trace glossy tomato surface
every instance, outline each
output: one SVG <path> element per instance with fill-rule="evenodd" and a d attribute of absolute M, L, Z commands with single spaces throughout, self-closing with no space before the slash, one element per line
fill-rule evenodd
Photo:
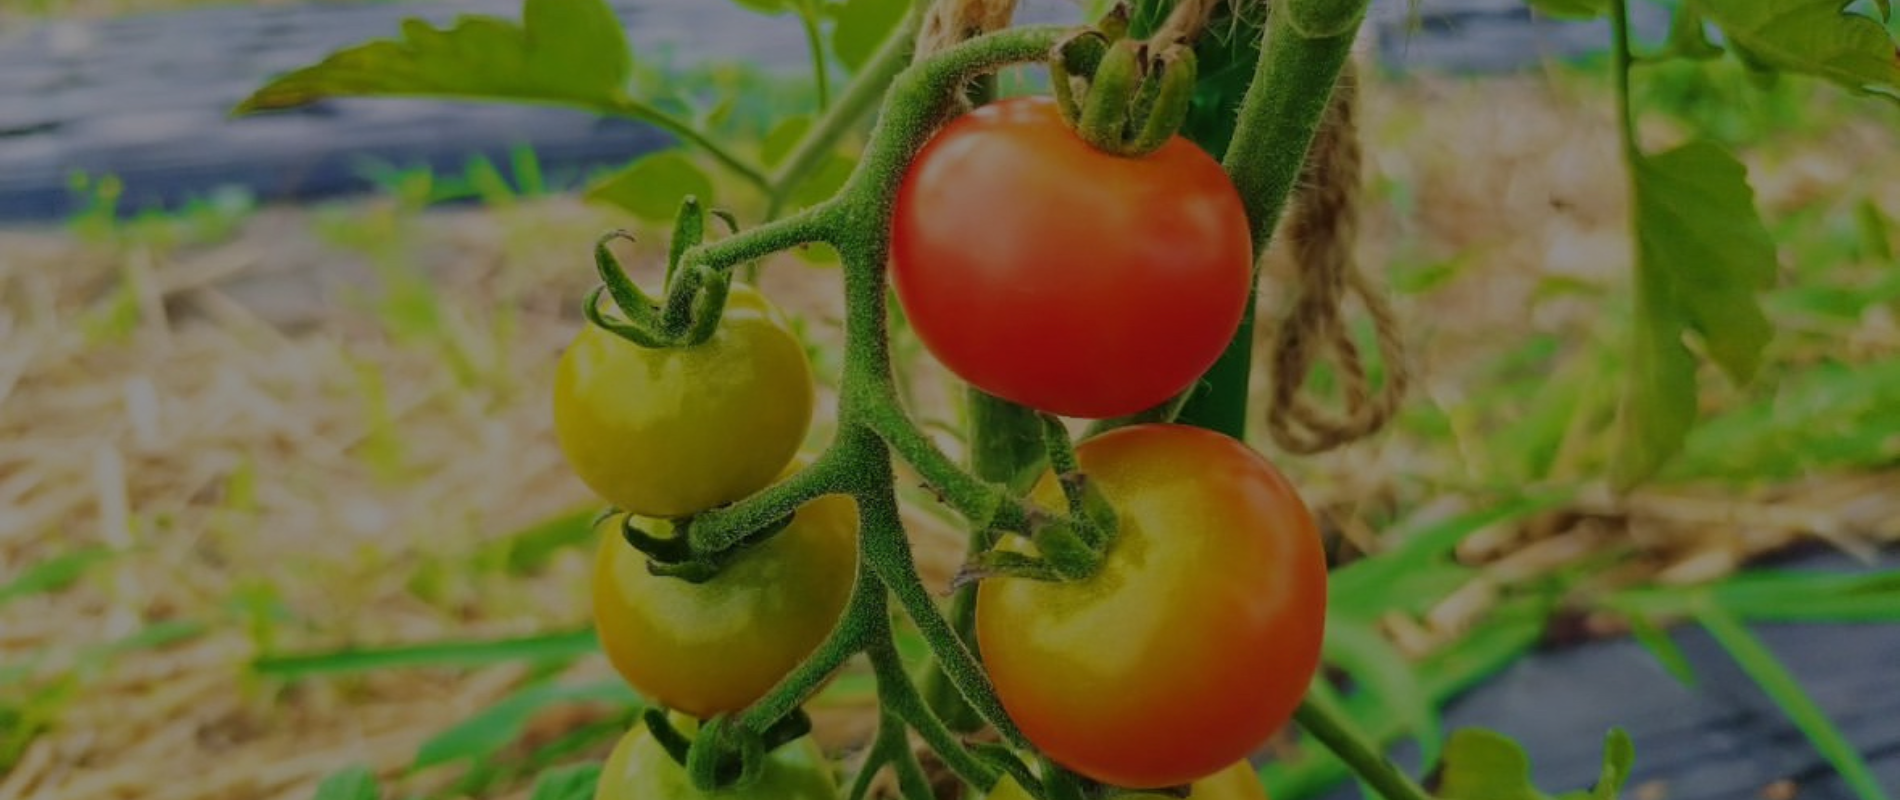
<path fill-rule="evenodd" d="M 709 341 L 696 346 L 654 349 L 640 347 L 594 325 L 585 325 L 559 361 L 554 392 L 555 433 L 574 472 L 597 493 L 619 508 L 648 517 L 680 517 L 739 499 L 767 485 L 798 452 L 811 421 L 815 392 L 806 352 L 775 310 L 752 288 L 734 285 L 720 326 Z"/>
<path fill-rule="evenodd" d="M 1212 365 L 1238 328 L 1249 291 L 1253 257 L 1246 215 L 1237 191 L 1216 161 L 1178 135 L 1153 154 L 1131 159 L 1097 150 L 1072 132 L 1047 98 L 1020 98 L 986 105 L 951 122 L 927 143 L 910 166 L 896 200 L 892 244 L 892 280 L 903 308 L 922 342 L 951 372 L 988 393 L 1058 415 L 1088 418 L 1119 416 L 1154 407 L 1185 389 Z"/>
<path fill-rule="evenodd" d="M 800 508 L 789 527 L 741 554 L 708 581 L 697 583 L 649 574 L 646 556 L 626 543 L 620 534 L 621 516 L 603 522 L 593 584 L 594 617 L 599 640 L 611 663 L 636 691 L 655 703 L 702 718 L 743 709 L 770 690 L 820 644 L 840 619 L 854 584 L 857 554 L 857 518 L 855 502 L 845 495 L 821 497 Z M 643 521 L 643 529 L 658 536 L 672 535 L 665 522 Z"/>
<path fill-rule="evenodd" d="M 1233 439 L 1197 427 L 1156 424 L 1120 428 L 1078 445 L 1079 464 L 1119 514 L 1118 535 L 1098 573 L 1082 581 L 1059 583 L 1010 578 L 985 579 L 978 590 L 977 626 L 980 648 L 1004 707 L 1034 745 L 1077 773 L 1120 787 L 1155 788 L 1192 783 L 1247 757 L 1289 719 L 1318 667 L 1325 612 L 1326 568 L 1314 520 L 1290 483 L 1260 455 Z M 1052 510 L 1063 507 L 1054 476 L 1044 477 L 1033 496 Z"/>
<path fill-rule="evenodd" d="M 1254 767 L 1246 761 L 1240 761 L 1207 778 L 1194 783 L 1186 800 L 1268 800 L 1263 786 Z M 1035 800 L 1014 779 L 1006 775 L 986 796 L 986 800 Z M 1165 795 L 1144 793 L 1118 794 L 1119 800 L 1175 800 Z"/>
<path fill-rule="evenodd" d="M 684 767 L 673 761 L 644 725 L 637 725 L 622 738 L 608 758 L 596 786 L 595 800 L 837 800 L 839 795 L 829 767 L 821 752 L 809 737 L 786 745 L 770 753 L 757 782 L 744 787 L 705 793 L 693 787 Z M 677 726 L 690 735 L 692 722 L 675 717 Z"/>

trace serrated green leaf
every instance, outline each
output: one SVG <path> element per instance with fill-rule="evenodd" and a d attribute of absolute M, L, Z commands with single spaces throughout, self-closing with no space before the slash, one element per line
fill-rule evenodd
<path fill-rule="evenodd" d="M 1797 72 L 1822 78 L 1852 89 L 1900 99 L 1900 62 L 1892 36 L 1878 19 L 1846 10 L 1851 0 L 1689 0 L 1689 5 L 1722 29 L 1726 39 L 1749 66 Z"/>
<path fill-rule="evenodd" d="M 314 795 L 314 800 L 380 800 L 380 789 L 375 776 L 367 768 L 353 767 L 346 770 L 329 775 L 318 786 Z"/>
<path fill-rule="evenodd" d="M 1436 795 L 1444 800 L 1541 800 L 1542 796 L 1531 783 L 1529 762 L 1521 747 L 1508 737 L 1484 729 L 1466 728 L 1454 732 L 1448 739 L 1444 754 L 1444 767 Z"/>
<path fill-rule="evenodd" d="M 831 32 L 831 44 L 834 55 L 850 72 L 855 73 L 873 56 L 902 20 L 909 4 L 903 0 L 847 0 L 837 11 L 837 20 Z"/>
<path fill-rule="evenodd" d="M 800 142 L 811 127 L 813 120 L 809 115 L 793 115 L 780 120 L 765 136 L 761 143 L 760 159 L 764 166 L 773 167 L 780 163 Z"/>
<path fill-rule="evenodd" d="M 601 764 L 584 764 L 558 768 L 544 773 L 536 780 L 529 800 L 591 800 L 594 796 L 602 768 Z"/>
<path fill-rule="evenodd" d="M 1686 5 L 1676 8 L 1668 35 L 1668 51 L 1674 55 L 1694 60 L 1704 60 L 1716 58 L 1724 54 L 1724 49 L 1709 40 L 1705 19 L 1694 8 Z"/>
<path fill-rule="evenodd" d="M 1550 17 L 1562 19 L 1593 19 L 1609 13 L 1608 0 L 1526 0 L 1527 4 L 1535 10 Z"/>
<path fill-rule="evenodd" d="M 401 39 L 375 41 L 335 52 L 319 63 L 277 77 L 239 104 L 236 113 L 295 108 L 326 98 L 353 96 L 417 96 L 525 100 L 603 109 L 619 108 L 625 101 L 624 90 L 632 71 L 632 58 L 620 23 L 605 0 L 525 0 L 522 23 L 482 15 L 462 15 L 451 28 L 439 29 L 419 19 L 404 19 Z"/>
<path fill-rule="evenodd" d="M 1758 215 L 1744 165 L 1716 144 L 1698 141 L 1656 156 L 1641 157 L 1632 165 L 1637 218 L 1636 313 L 1629 377 L 1620 412 L 1621 439 L 1616 466 L 1616 481 L 1625 487 L 1648 477 L 1679 451 L 1697 414 L 1696 361 L 1682 339 L 1689 331 L 1699 335 L 1710 357 L 1738 382 L 1751 379 L 1773 330 L 1761 309 L 1758 294 L 1772 284 L 1776 265 L 1775 247 Z"/>
<path fill-rule="evenodd" d="M 607 203 L 627 211 L 644 220 L 659 222 L 672 221 L 686 196 L 696 197 L 705 205 L 712 205 L 714 188 L 711 178 L 686 154 L 677 150 L 666 150 L 642 157 L 625 168 L 598 181 L 587 189 L 585 196 L 590 201 Z"/>
<path fill-rule="evenodd" d="M 565 704 L 602 703 L 629 706 L 639 703 L 639 697 L 619 680 L 574 686 L 543 683 L 524 688 L 430 739 L 419 748 L 413 767 L 419 769 L 458 760 L 479 760 L 488 758 L 519 739 L 534 716 L 545 708 Z"/>
<path fill-rule="evenodd" d="M 1422 768 L 1429 770 L 1442 753 L 1443 737 L 1433 699 L 1425 689 L 1409 661 L 1373 625 L 1357 620 L 1330 614 L 1326 626 L 1323 655 L 1326 662 L 1347 671 L 1363 691 L 1374 697 L 1399 720 L 1406 732 L 1418 741 Z"/>

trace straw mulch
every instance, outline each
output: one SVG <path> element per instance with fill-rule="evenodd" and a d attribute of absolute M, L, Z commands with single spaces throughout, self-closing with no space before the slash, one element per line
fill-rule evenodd
<path fill-rule="evenodd" d="M 466 671 L 386 671 L 286 685 L 253 676 L 247 665 L 260 654 L 520 635 L 585 626 L 587 553 L 576 548 L 526 577 L 495 567 L 487 545 L 513 531 L 593 501 L 567 473 L 551 440 L 545 395 L 555 356 L 576 325 L 573 302 L 590 283 L 588 245 L 617 221 L 564 199 L 490 213 L 461 211 L 410 217 L 373 202 L 329 216 L 294 210 L 261 213 L 226 243 L 172 247 L 78 240 L 60 232 L 0 232 L 0 586 L 43 560 L 86 547 L 108 554 L 69 587 L 0 604 L 0 668 L 5 681 L 32 687 L 51 714 L 0 784 L 0 800 L 198 800 L 304 798 L 322 775 L 354 763 L 399 775 L 422 741 L 503 696 L 524 677 L 517 666 Z M 1368 264 L 1392 258 L 1394 241 L 1474 261 L 1450 286 L 1403 305 L 1425 383 L 1413 402 L 1457 403 L 1472 364 L 1506 347 L 1512 331 L 1587 331 L 1595 321 L 1590 303 L 1532 302 L 1538 276 L 1556 274 L 1617 286 L 1627 261 L 1619 174 L 1604 99 L 1524 78 L 1475 86 L 1435 81 L 1372 88 L 1372 171 L 1415 192 L 1417 214 L 1377 208 L 1365 237 Z M 1647 492 L 1626 505 L 1603 495 L 1565 513 L 1485 533 L 1465 553 L 1490 574 L 1424 619 L 1393 619 L 1392 633 L 1408 651 L 1426 651 L 1479 616 L 1498 585 L 1634 541 L 1643 555 L 1624 579 L 1703 580 L 1798 538 L 1818 536 L 1858 548 L 1900 537 L 1900 475 L 1843 476 L 1753 491 L 1699 488 Z M 1370 549 L 1378 545 L 1365 519 L 1394 504 L 1418 504 L 1418 476 L 1457 473 L 1461 457 L 1389 436 L 1325 457 L 1287 463 L 1334 530 Z M 1821 197 L 1873 195 L 1900 211 L 1899 182 L 1847 154 L 1892 137 L 1852 126 L 1798 158 L 1756 165 L 1767 206 L 1786 208 Z M 836 274 L 786 261 L 768 269 L 767 292 L 835 342 Z M 920 513 L 919 545 L 935 580 L 954 566 L 958 534 Z M 177 643 L 104 655 L 100 649 L 161 623 L 204 622 L 205 632 Z M 1900 347 L 1890 319 L 1852 334 L 1864 352 L 1891 357 Z M 862 729 L 862 716 L 831 720 L 829 742 L 849 741 Z M 418 277 L 436 288 L 437 311 L 418 315 L 413 291 Z M 335 241 L 393 229 L 395 245 L 342 247 Z M 1449 513 L 1468 500 L 1431 499 L 1422 513 Z M 453 777 L 436 770 L 406 784 L 424 790 Z M 547 719 L 542 737 L 585 720 Z M 391 296 L 409 297 L 408 314 L 389 313 Z M 0 685 L 0 704 L 26 699 Z M 653 281 L 652 242 L 641 275 Z M 597 658 L 579 671 L 607 675 Z"/>

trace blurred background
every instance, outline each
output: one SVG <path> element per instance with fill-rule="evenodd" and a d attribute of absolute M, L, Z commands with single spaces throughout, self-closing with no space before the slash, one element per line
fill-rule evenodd
<path fill-rule="evenodd" d="M 291 799 L 366 770 L 399 797 L 527 797 L 538 775 L 599 760 L 639 706 L 593 650 L 586 595 L 595 500 L 567 471 L 553 440 L 547 399 L 556 355 L 579 326 L 578 300 L 595 282 L 589 249 L 603 231 L 633 227 L 635 276 L 655 286 L 673 199 L 692 190 L 754 221 L 765 211 L 744 185 L 654 125 L 556 108 L 421 100 L 326 100 L 298 110 L 232 119 L 231 109 L 273 76 L 367 39 L 396 36 L 406 16 L 444 24 L 465 13 L 520 18 L 515 0 L 0 0 L 0 798 Z M 1644 70 L 1633 93 L 1646 140 L 1714 139 L 1742 157 L 1778 252 L 1778 283 L 1762 300 L 1777 333 L 1755 382 L 1705 376 L 1700 427 L 1661 475 L 1623 498 L 1605 482 L 1631 315 L 1628 189 L 1618 148 L 1606 24 L 1549 20 L 1513 0 L 1376 2 L 1362 46 L 1365 207 L 1358 258 L 1394 297 L 1419 377 L 1399 419 L 1374 438 L 1319 457 L 1274 456 L 1321 516 L 1339 563 L 1387 564 L 1336 579 L 1333 664 L 1353 676 L 1361 724 L 1413 760 L 1448 726 L 1477 723 L 1521 737 L 1545 786 L 1587 786 L 1607 727 L 1622 724 L 1637 738 L 1636 797 L 1878 798 L 1900 792 L 1900 426 L 1900 271 L 1893 220 L 1900 209 L 1900 109 L 1809 78 L 1761 81 L 1733 59 L 1672 63 Z M 781 157 L 822 96 L 800 17 L 716 0 L 614 0 L 635 55 L 634 95 L 764 164 Z M 796 318 L 825 392 L 838 380 L 842 293 L 824 252 L 766 264 L 761 285 Z M 957 390 L 900 329 L 908 397 L 956 452 Z M 853 672 L 814 704 L 824 744 L 848 753 L 871 723 L 869 680 Z M 956 569 L 964 534 L 936 505 L 915 497 L 908 518 L 929 579 L 939 586 Z M 1357 792 L 1318 753 L 1263 752 L 1280 799 Z M 816 21 L 832 92 L 865 62 L 851 25 L 880 0 L 856 0 Z M 1641 41 L 1667 36 L 1672 6 L 1638 1 L 1632 9 Z M 670 170 L 656 189 L 605 188 L 630 162 Z M 1019 21 L 1081 21 L 1085 9 L 1059 0 L 1032 0 Z M 1270 321 L 1290 268 L 1275 252 L 1261 314 Z M 846 140 L 813 183 L 841 180 L 857 140 Z M 1004 91 L 1033 91 L 1036 75 L 1006 76 Z"/>

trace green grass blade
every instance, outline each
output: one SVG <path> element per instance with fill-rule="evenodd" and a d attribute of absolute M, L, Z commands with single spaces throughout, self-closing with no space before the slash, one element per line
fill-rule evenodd
<path fill-rule="evenodd" d="M 1443 746 L 1443 735 L 1434 700 L 1426 690 L 1408 660 L 1371 624 L 1335 615 L 1328 619 L 1323 653 L 1326 662 L 1345 670 L 1361 688 L 1361 693 L 1377 699 L 1419 744 L 1422 769 L 1429 769 L 1436 763 Z"/>
<path fill-rule="evenodd" d="M 76 550 L 55 556 L 33 566 L 12 580 L 0 586 L 0 606 L 17 599 L 27 596 L 61 591 L 75 583 L 92 567 L 108 559 L 113 554 L 109 549 L 93 547 Z"/>
<path fill-rule="evenodd" d="M 388 669 L 434 667 L 474 667 L 514 661 L 551 661 L 575 658 L 597 651 L 598 645 L 591 627 L 582 630 L 511 639 L 443 642 L 388 648 L 347 649 L 320 653 L 261 657 L 253 662 L 253 668 L 259 675 L 292 680 L 318 675 L 351 673 Z"/>
<path fill-rule="evenodd" d="M 376 777 L 367 768 L 353 767 L 343 771 L 331 774 L 318 785 L 314 796 L 315 800 L 378 800 L 381 795 Z"/>
<path fill-rule="evenodd" d="M 534 716 L 546 708 L 562 704 L 605 703 L 629 708 L 638 706 L 640 698 L 618 679 L 583 685 L 564 685 L 541 683 L 526 687 L 426 741 L 418 750 L 413 767 L 419 769 L 458 760 L 480 760 L 489 758 L 520 738 Z"/>
<path fill-rule="evenodd" d="M 1716 602 L 1700 604 L 1695 617 L 1751 679 L 1755 681 L 1807 737 L 1817 750 L 1837 771 L 1862 800 L 1893 800 L 1880 785 L 1863 758 L 1801 686 L 1795 676 L 1732 614 Z"/>

